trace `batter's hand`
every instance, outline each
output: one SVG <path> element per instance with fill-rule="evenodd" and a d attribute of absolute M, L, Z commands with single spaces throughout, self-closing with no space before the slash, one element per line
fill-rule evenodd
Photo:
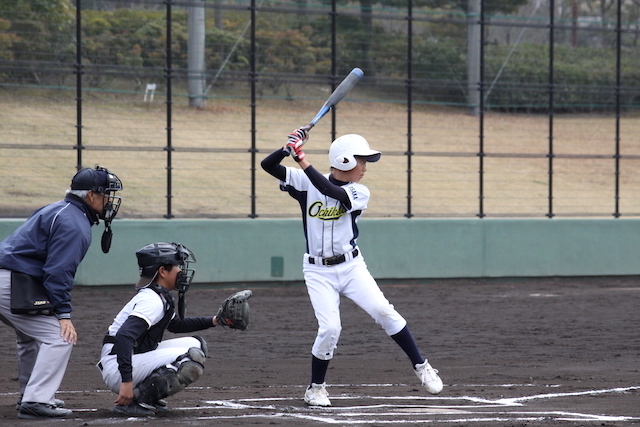
<path fill-rule="evenodd" d="M 293 158 L 296 162 L 300 162 L 305 157 L 305 153 L 303 152 L 301 148 L 301 144 L 299 144 L 299 140 L 294 140 L 292 141 L 291 141 L 287 144 L 285 149 L 293 156 Z"/>
<path fill-rule="evenodd" d="M 303 145 L 308 141 L 309 137 L 309 130 L 312 128 L 309 126 L 304 126 L 302 127 L 297 129 L 288 135 L 288 139 L 294 138 L 303 142 L 299 145 L 301 146 Z"/>
<path fill-rule="evenodd" d="M 120 386 L 119 393 L 117 398 L 114 402 L 115 405 L 120 406 L 126 406 L 130 404 L 134 396 L 134 391 L 133 382 L 123 382 Z"/>
<path fill-rule="evenodd" d="M 61 330 L 60 335 L 64 341 L 73 345 L 77 345 L 77 333 L 70 319 L 59 319 Z"/>
<path fill-rule="evenodd" d="M 308 131 L 310 130 L 310 126 L 304 126 L 297 129 L 287 135 L 288 142 L 284 149 L 284 152 L 286 156 L 293 154 L 297 151 L 301 151 L 301 147 L 308 141 L 309 137 Z"/>

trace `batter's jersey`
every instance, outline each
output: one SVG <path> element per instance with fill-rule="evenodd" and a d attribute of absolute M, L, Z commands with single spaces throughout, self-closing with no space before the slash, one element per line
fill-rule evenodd
<path fill-rule="evenodd" d="M 358 235 L 357 223 L 360 216 L 367 207 L 370 196 L 370 192 L 366 186 L 355 182 L 345 183 L 341 186 L 346 192 L 351 202 L 351 209 L 347 210 L 339 201 L 323 194 L 313 185 L 303 170 L 295 168 L 286 167 L 286 181 L 281 181 L 281 189 L 287 192 L 299 202 L 302 210 L 304 231 L 307 244 L 307 254 L 325 258 L 345 254 L 356 248 Z M 323 175 L 329 180 L 329 174 Z"/>

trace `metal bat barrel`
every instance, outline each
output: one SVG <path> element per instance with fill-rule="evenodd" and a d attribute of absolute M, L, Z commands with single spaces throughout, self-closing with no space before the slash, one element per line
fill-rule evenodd
<path fill-rule="evenodd" d="M 363 71 L 359 68 L 354 68 L 349 74 L 332 93 L 313 119 L 308 126 L 312 127 L 345 97 L 356 85 L 364 75 Z"/>

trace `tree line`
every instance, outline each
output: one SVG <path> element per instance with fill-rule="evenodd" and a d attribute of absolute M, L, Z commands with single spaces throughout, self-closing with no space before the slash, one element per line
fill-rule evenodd
<path fill-rule="evenodd" d="M 375 18 L 375 5 L 400 8 L 407 0 L 359 0 L 359 13 L 339 14 L 335 22 L 336 34 L 332 35 L 330 17 L 326 14 L 305 17 L 298 11 L 258 14 L 254 45 L 246 34 L 247 12 L 236 8 L 225 8 L 223 1 L 207 15 L 205 29 L 206 70 L 213 75 L 224 64 L 225 72 L 246 71 L 253 54 L 259 74 L 278 76 L 271 79 L 273 90 L 287 89 L 287 78 L 293 75 L 329 75 L 334 62 L 339 64 L 337 74 L 344 75 L 355 65 L 367 70 L 367 75 L 381 77 L 381 86 L 389 79 L 403 79 L 407 71 L 407 33 Z M 68 65 L 76 62 L 76 28 L 74 4 L 68 0 L 0 0 L 0 82 L 19 82 L 42 83 L 49 79 L 71 79 L 72 73 L 47 73 L 40 65 L 44 63 Z M 110 68 L 125 74 L 143 73 L 145 69 L 163 69 L 166 61 L 166 13 L 161 6 L 134 2 L 94 1 L 82 13 L 82 63 L 97 70 Z M 640 56 L 634 43 L 627 43 L 622 49 L 620 68 L 617 67 L 615 32 L 609 31 L 609 42 L 585 46 L 566 44 L 554 46 L 554 78 L 557 84 L 556 107 L 567 112 L 610 108 L 619 96 L 625 108 L 635 108 L 640 100 Z M 436 23 L 423 23 L 412 41 L 411 61 L 417 100 L 445 102 L 463 105 L 466 101 L 467 49 L 465 12 L 467 1 L 413 0 L 417 9 L 440 11 L 442 18 Z M 549 45 L 542 43 L 523 43 L 514 50 L 512 44 L 487 42 L 484 48 L 484 75 L 487 107 L 496 109 L 534 111 L 545 108 L 548 100 L 549 68 Z M 188 50 L 188 20 L 186 7 L 172 11 L 171 52 L 174 67 L 186 69 Z M 527 1 L 487 1 L 486 13 L 500 14 L 513 13 Z M 89 83 L 98 87 L 118 78 L 117 72 L 91 75 Z M 581 2 L 596 7 L 603 15 L 610 16 L 613 1 Z M 403 92 L 405 88 L 394 83 L 390 89 Z M 298 2 L 298 7 L 310 7 L 308 0 Z M 633 10 L 629 5 L 624 12 L 631 17 Z M 337 57 L 333 57 L 332 45 L 335 41 Z M 489 84 L 496 75 L 501 78 Z"/>

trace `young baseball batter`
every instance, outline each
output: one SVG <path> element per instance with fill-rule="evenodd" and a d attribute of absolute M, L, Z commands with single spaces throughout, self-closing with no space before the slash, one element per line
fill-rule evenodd
<path fill-rule="evenodd" d="M 339 310 L 341 294 L 346 296 L 367 312 L 404 351 L 408 356 L 417 375 L 429 393 L 436 394 L 441 392 L 443 384 L 437 373 L 421 354 L 407 326 L 407 322 L 394 308 L 385 297 L 368 270 L 357 242 L 358 232 L 357 221 L 367 207 L 370 195 L 368 188 L 359 183 L 366 171 L 367 162 L 377 162 L 382 153 L 371 149 L 366 139 L 359 135 L 350 134 L 339 137 L 331 145 L 329 152 L 330 174 L 323 175 L 308 162 L 302 148 L 308 137 L 308 127 L 303 127 L 288 135 L 288 143 L 265 158 L 261 164 L 264 170 L 279 180 L 281 190 L 286 191 L 299 202 L 303 212 L 303 224 L 307 244 L 303 264 L 303 272 L 308 292 L 318 323 L 317 335 L 312 348 L 311 382 L 305 393 L 304 400 L 309 406 L 330 406 L 325 379 L 328 366 L 338 342 L 341 330 Z M 279 163 L 290 153 L 300 168 L 285 167 Z"/>

